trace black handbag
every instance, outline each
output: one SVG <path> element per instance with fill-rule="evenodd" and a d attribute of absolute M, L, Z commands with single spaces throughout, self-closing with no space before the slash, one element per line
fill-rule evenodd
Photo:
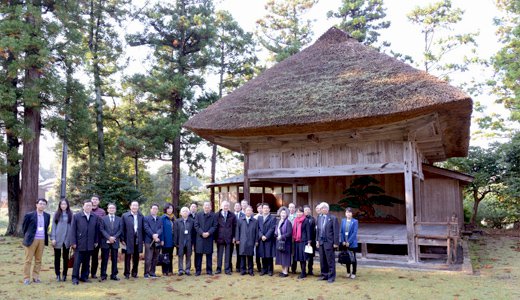
<path fill-rule="evenodd" d="M 350 252 L 347 250 L 345 251 L 341 251 L 338 256 L 338 263 L 341 264 L 350 264 L 351 262 L 351 257 L 348 252 Z"/>
<path fill-rule="evenodd" d="M 166 265 L 170 264 L 170 258 L 169 253 L 162 253 L 158 255 L 158 264 L 161 265 Z"/>
<path fill-rule="evenodd" d="M 285 252 L 286 248 L 285 250 L 285 240 L 278 240 L 277 243 L 277 250 L 282 251 L 280 252 Z"/>

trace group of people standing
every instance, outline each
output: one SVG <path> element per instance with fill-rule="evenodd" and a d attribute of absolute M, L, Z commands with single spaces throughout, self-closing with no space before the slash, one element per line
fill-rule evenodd
<path fill-rule="evenodd" d="M 246 200 L 234 204 L 233 212 L 228 201 L 222 201 L 220 210 L 216 213 L 212 211 L 210 202 L 204 202 L 202 211 L 198 211 L 197 204 L 181 208 L 179 218 L 175 218 L 173 205 L 167 204 L 164 208 L 162 216 L 158 217 L 159 207 L 155 204 L 151 205 L 149 215 L 145 216 L 140 212 L 138 201 L 131 202 L 129 210 L 120 217 L 116 215 L 117 205 L 109 203 L 106 211 L 99 207 L 100 197 L 95 195 L 83 203 L 82 212 L 73 214 L 66 198 L 60 201 L 52 222 L 50 239 L 54 252 L 54 268 L 57 281 L 66 281 L 71 247 L 74 252 L 72 279 L 74 285 L 94 279 L 118 281 L 118 254 L 120 247 L 124 255 L 124 275 L 126 279 L 138 277 L 139 254 L 145 252 L 144 278 L 156 278 L 156 264 L 161 263 L 163 276 L 173 275 L 173 250 L 177 247 L 178 265 L 177 276 L 191 275 L 191 256 L 194 251 L 195 276 L 202 275 L 202 258 L 206 258 L 206 274 L 213 275 L 213 251 L 216 244 L 217 256 L 216 274 L 224 273 L 230 276 L 234 270 L 242 275 L 254 276 L 254 258 L 256 257 L 257 270 L 260 276 L 273 276 L 275 263 L 283 268 L 280 277 L 288 277 L 289 270 L 295 273 L 299 262 L 301 271 L 298 277 L 302 279 L 313 274 L 314 252 L 319 251 L 321 275 L 319 279 L 334 283 L 336 276 L 335 250 L 340 245 L 354 252 L 357 247 L 357 220 L 353 219 L 351 209 L 346 209 L 346 217 L 340 224 L 335 216 L 329 213 L 329 205 L 324 202 L 316 206 L 317 219 L 313 218 L 310 206 L 296 208 L 293 203 L 279 209 L 276 215 L 271 214 L 269 204 L 263 203 L 257 204 L 257 215 Z M 33 258 L 35 262 L 32 274 L 32 282 L 39 283 L 43 250 L 49 239 L 48 234 L 51 221 L 50 215 L 44 211 L 47 205 L 46 199 L 37 199 L 36 211 L 26 214 L 23 225 L 25 253 L 24 284 L 31 284 L 31 267 Z M 352 271 L 347 264 L 348 277 L 355 278 L 356 266 L 354 261 Z M 101 251 L 100 278 L 96 276 Z M 233 268 L 232 256 L 235 251 L 236 257 L 235 268 Z M 107 272 L 109 258 L 111 262 L 110 277 Z"/>

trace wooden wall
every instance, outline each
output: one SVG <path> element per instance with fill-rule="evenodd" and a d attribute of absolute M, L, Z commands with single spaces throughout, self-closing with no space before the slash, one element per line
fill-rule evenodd
<path fill-rule="evenodd" d="M 303 168 L 326 167 L 330 167 L 342 165 L 356 165 L 395 162 L 403 162 L 403 142 L 393 141 L 375 141 L 371 142 L 348 143 L 329 145 L 317 145 L 311 148 L 299 145 L 287 146 L 269 149 L 259 149 L 251 152 L 249 169 Z"/>
<path fill-rule="evenodd" d="M 423 200 L 416 213 L 422 222 L 446 222 L 448 217 L 451 217 L 453 213 L 457 214 L 459 221 L 459 226 L 463 225 L 462 189 L 458 180 L 449 178 L 435 177 L 426 177 L 423 186 Z"/>

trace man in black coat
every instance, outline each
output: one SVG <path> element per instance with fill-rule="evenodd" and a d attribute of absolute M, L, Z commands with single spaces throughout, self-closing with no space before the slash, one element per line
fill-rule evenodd
<path fill-rule="evenodd" d="M 104 217 L 100 223 L 100 230 L 101 234 L 100 245 L 102 255 L 101 270 L 101 276 L 100 281 L 103 281 L 107 279 L 107 272 L 109 254 L 111 258 L 111 274 L 110 279 L 112 280 L 119 281 L 117 264 L 118 258 L 118 252 L 120 240 L 122 233 L 122 223 L 121 218 L 115 215 L 116 211 L 116 205 L 113 203 L 109 203 L 107 209 L 109 214 Z"/>
<path fill-rule="evenodd" d="M 132 265 L 131 274 L 133 278 L 137 278 L 139 258 L 139 253 L 143 253 L 144 232 L 143 221 L 144 217 L 139 211 L 139 203 L 136 201 L 132 201 L 130 205 L 130 210 L 122 215 L 122 235 L 121 242 L 124 247 L 125 257 L 124 275 L 126 279 L 129 279 L 130 273 L 130 261 L 132 261 Z"/>
<path fill-rule="evenodd" d="M 47 200 L 41 198 L 36 201 L 36 210 L 25 214 L 22 227 L 22 231 L 24 235 L 23 244 L 25 251 L 24 276 L 24 284 L 29 286 L 30 282 L 31 268 L 33 257 L 35 262 L 32 274 L 33 281 L 37 283 L 41 283 L 39 276 L 44 247 L 48 245 L 48 229 L 50 222 L 50 215 L 44 211 L 47 206 Z"/>
<path fill-rule="evenodd" d="M 239 246 L 239 253 L 241 257 L 241 275 L 246 275 L 246 263 L 247 265 L 247 273 L 254 277 L 253 264 L 253 257 L 255 248 L 258 244 L 258 221 L 252 217 L 253 213 L 253 209 L 250 205 L 246 209 L 245 217 L 237 222 L 236 237 L 235 236 L 236 242 Z"/>
<path fill-rule="evenodd" d="M 273 259 L 276 255 L 276 239 L 274 233 L 276 225 L 276 218 L 270 214 L 270 208 L 268 204 L 264 202 L 262 209 L 263 214 L 258 217 L 258 231 L 259 241 L 257 249 L 257 254 L 261 257 L 262 261 L 261 263 L 262 267 L 261 276 L 268 274 L 271 276 L 273 275 Z"/>
<path fill-rule="evenodd" d="M 236 202 L 234 205 L 234 213 L 237 224 L 239 220 L 245 217 L 245 213 L 242 211 L 242 207 L 240 202 Z M 239 254 L 239 245 L 235 243 L 233 244 L 232 250 L 231 257 L 235 251 L 236 253 L 236 272 L 240 272 L 241 269 L 240 264 L 241 257 Z M 233 269 L 233 265 L 231 262 L 230 268 Z"/>
<path fill-rule="evenodd" d="M 217 255 L 217 267 L 216 274 L 220 274 L 222 271 L 222 267 L 223 257 L 225 257 L 224 270 L 227 275 L 231 275 L 231 258 L 232 248 L 235 241 L 236 219 L 235 215 L 229 211 L 230 202 L 224 200 L 221 204 L 222 208 L 217 215 L 217 229 L 216 233 Z"/>
<path fill-rule="evenodd" d="M 92 200 L 86 200 L 83 204 L 83 211 L 74 215 L 71 226 L 70 244 L 74 251 L 75 255 L 72 278 L 73 285 L 78 285 L 80 281 L 85 282 L 89 282 L 90 264 L 91 255 L 99 240 L 98 236 L 99 232 L 99 223 L 98 218 L 95 214 L 91 213 L 92 209 Z M 80 273 L 80 265 L 81 267 L 81 276 Z"/>
<path fill-rule="evenodd" d="M 197 213 L 195 220 L 195 227 L 197 234 L 196 242 L 195 259 L 195 264 L 196 276 L 201 275 L 202 259 L 203 254 L 206 254 L 206 271 L 208 275 L 213 275 L 212 268 L 212 261 L 213 245 L 215 232 L 217 228 L 217 222 L 215 214 L 211 210 L 211 206 L 210 202 L 204 202 L 203 208 L 203 212 Z"/>
<path fill-rule="evenodd" d="M 155 273 L 158 257 L 160 250 L 160 238 L 162 234 L 163 229 L 162 220 L 159 219 L 157 215 L 159 209 L 157 204 L 152 204 L 150 211 L 150 215 L 145 217 L 143 222 L 145 234 L 144 238 L 145 246 L 145 263 L 144 278 L 156 278 L 157 276 Z"/>
<path fill-rule="evenodd" d="M 190 212 L 187 207 L 183 207 L 180 211 L 181 217 L 175 221 L 174 230 L 173 228 L 174 243 L 177 248 L 178 262 L 178 275 L 181 276 L 185 274 L 189 276 L 190 275 L 192 247 L 192 233 L 195 231 L 194 227 L 194 223 L 193 219 L 189 217 Z M 184 260 L 186 268 L 184 270 Z"/>
<path fill-rule="evenodd" d="M 189 217 L 192 221 L 194 226 L 195 222 L 196 216 L 198 212 L 198 204 L 194 202 L 190 204 L 189 211 Z M 197 231 L 194 229 L 192 232 L 192 240 L 191 238 L 193 250 L 192 252 L 195 252 L 196 250 Z"/>
<path fill-rule="evenodd" d="M 313 249 L 313 253 L 311 254 L 307 254 L 307 275 L 314 275 L 313 270 L 313 265 L 314 257 L 316 249 L 316 222 L 313 216 L 312 217 L 312 212 L 310 206 L 306 205 L 304 205 L 304 214 L 305 214 L 310 226 L 310 239 L 308 243 L 312 248 Z"/>
<path fill-rule="evenodd" d="M 317 247 L 319 248 L 320 258 L 320 263 L 322 267 L 322 275 L 318 280 L 326 280 L 330 283 L 335 282 L 336 273 L 334 249 L 338 247 L 339 243 L 339 225 L 337 217 L 329 213 L 329 205 L 324 202 L 321 205 L 321 215 L 317 227 Z"/>

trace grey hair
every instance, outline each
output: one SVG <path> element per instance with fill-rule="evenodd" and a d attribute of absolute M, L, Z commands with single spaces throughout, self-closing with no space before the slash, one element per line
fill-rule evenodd
<path fill-rule="evenodd" d="M 325 209 L 329 210 L 329 204 L 325 202 L 323 202 L 320 204 L 320 208 L 327 208 Z"/>
<path fill-rule="evenodd" d="M 180 211 L 181 214 L 186 211 L 187 212 L 189 213 L 189 208 L 187 207 L 182 207 Z"/>
<path fill-rule="evenodd" d="M 279 208 L 277 212 L 277 216 L 280 216 L 282 211 L 285 211 L 288 216 L 289 212 L 289 211 L 287 207 L 283 206 Z"/>

